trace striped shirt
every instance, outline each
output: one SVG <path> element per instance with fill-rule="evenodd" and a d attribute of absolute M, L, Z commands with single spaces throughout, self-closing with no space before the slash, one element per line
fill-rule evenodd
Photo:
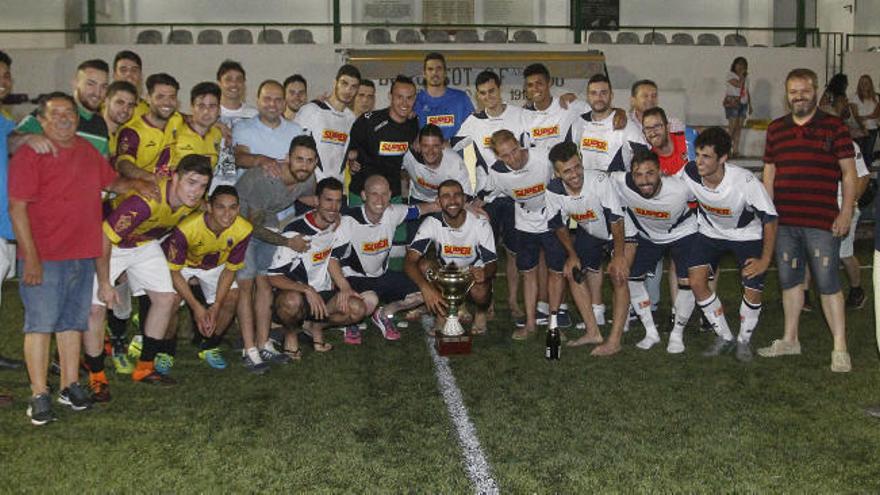
<path fill-rule="evenodd" d="M 812 119 L 803 125 L 795 124 L 790 114 L 773 121 L 768 128 L 764 158 L 764 162 L 776 165 L 776 170 L 773 188 L 775 206 L 779 215 L 779 225 L 785 225 L 830 230 L 839 210 L 837 199 L 837 187 L 842 175 L 839 160 L 854 157 L 853 141 L 845 124 L 837 117 L 817 110 Z"/>

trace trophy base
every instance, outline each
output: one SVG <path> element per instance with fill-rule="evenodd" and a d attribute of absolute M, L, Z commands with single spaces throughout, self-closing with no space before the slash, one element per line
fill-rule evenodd
<path fill-rule="evenodd" d="M 440 335 L 436 336 L 435 346 L 439 355 L 443 356 L 454 355 L 467 355 L 471 353 L 472 343 L 472 336 L 467 334 L 452 336 Z"/>

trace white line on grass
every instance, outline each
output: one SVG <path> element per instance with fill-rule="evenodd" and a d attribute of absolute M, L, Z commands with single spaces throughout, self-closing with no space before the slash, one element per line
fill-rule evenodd
<path fill-rule="evenodd" d="M 491 467 L 485 457 L 476 434 L 475 427 L 470 419 L 454 376 L 449 366 L 447 358 L 439 355 L 435 347 L 433 338 L 426 335 L 426 341 L 431 354 L 440 390 L 452 421 L 457 432 L 468 476 L 475 487 L 476 494 L 498 494 L 498 487 L 492 476 Z"/>

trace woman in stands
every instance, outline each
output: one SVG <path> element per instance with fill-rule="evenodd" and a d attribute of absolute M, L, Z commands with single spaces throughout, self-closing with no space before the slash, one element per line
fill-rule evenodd
<path fill-rule="evenodd" d="M 723 102 L 726 117 L 729 123 L 729 133 L 732 140 L 731 157 L 740 156 L 738 152 L 741 130 L 747 116 L 752 113 L 751 99 L 748 88 L 747 75 L 748 63 L 744 57 L 736 57 L 733 61 L 730 70 L 726 77 L 725 96 Z"/>
<path fill-rule="evenodd" d="M 861 149 L 867 164 L 870 166 L 873 161 L 874 144 L 878 134 L 878 117 L 880 117 L 880 104 L 878 104 L 878 97 L 874 87 L 872 79 L 869 75 L 865 74 L 860 77 L 857 86 L 856 93 L 856 97 L 851 104 L 851 110 L 853 115 L 867 134 L 863 137 L 856 139 Z"/>

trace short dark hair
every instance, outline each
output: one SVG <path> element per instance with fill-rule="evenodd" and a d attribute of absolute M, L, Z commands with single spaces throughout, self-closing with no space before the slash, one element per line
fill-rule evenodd
<path fill-rule="evenodd" d="M 713 147 L 715 152 L 718 157 L 725 155 L 729 155 L 732 145 L 730 135 L 722 128 L 717 126 L 713 126 L 702 131 L 695 139 L 694 146 L 697 149 L 709 146 Z"/>
<path fill-rule="evenodd" d="M 66 93 L 58 91 L 54 91 L 40 96 L 37 106 L 37 115 L 41 117 L 45 117 L 47 108 L 49 101 L 59 99 L 69 102 L 75 111 L 77 108 L 77 104 L 73 97 Z"/>
<path fill-rule="evenodd" d="M 375 89 L 375 84 L 372 80 L 368 79 L 362 79 L 360 83 L 361 87 L 370 87 L 374 89 Z"/>
<path fill-rule="evenodd" d="M 131 94 L 137 99 L 138 94 L 137 89 L 134 85 L 127 81 L 119 81 L 115 81 L 108 86 L 106 95 L 106 99 L 110 99 L 118 92 L 127 92 Z"/>
<path fill-rule="evenodd" d="M 246 73 L 243 67 L 239 62 L 227 59 L 222 62 L 219 67 L 217 71 L 216 79 L 219 81 L 226 72 L 235 71 L 240 72 L 246 80 Z"/>
<path fill-rule="evenodd" d="M 438 192 L 442 189 L 446 187 L 457 187 L 464 194 L 464 189 L 461 183 L 454 179 L 446 179 L 440 183 L 437 190 Z"/>
<path fill-rule="evenodd" d="M 256 94 L 258 98 L 266 86 L 276 86 L 282 90 L 283 93 L 285 87 L 281 83 L 274 79 L 268 79 L 263 81 L 262 81 L 258 87 Z"/>
<path fill-rule="evenodd" d="M 745 64 L 747 68 L 748 67 L 748 63 L 745 57 L 739 56 L 734 58 L 731 64 L 730 69 L 731 72 L 734 72 L 736 67 L 737 63 L 741 62 Z"/>
<path fill-rule="evenodd" d="M 478 87 L 490 81 L 494 81 L 500 89 L 501 84 L 501 80 L 499 76 L 495 72 L 488 70 L 484 70 L 477 75 L 475 82 L 475 87 Z"/>
<path fill-rule="evenodd" d="M 213 171 L 210 160 L 207 156 L 198 154 L 190 154 L 183 157 L 178 164 L 176 171 L 176 173 L 182 177 L 184 175 L 191 172 L 203 176 L 211 178 L 213 175 Z"/>
<path fill-rule="evenodd" d="M 653 116 L 659 116 L 664 125 L 668 125 L 668 119 L 666 114 L 662 107 L 655 107 L 645 111 L 642 116 L 642 123 L 646 117 Z"/>
<path fill-rule="evenodd" d="M 653 81 L 649 79 L 642 79 L 633 83 L 631 87 L 631 96 L 634 97 L 638 94 L 638 89 L 642 86 L 650 86 L 656 89 L 658 88 L 657 84 Z"/>
<path fill-rule="evenodd" d="M 588 81 L 586 86 L 588 91 L 591 84 L 603 83 L 607 83 L 610 89 L 611 84 L 610 80 L 605 74 L 597 73 L 590 77 Z"/>
<path fill-rule="evenodd" d="M 651 162 L 660 167 L 660 162 L 659 158 L 656 153 L 652 151 L 645 148 L 640 147 L 634 150 L 634 155 L 631 161 L 631 169 L 635 167 L 637 164 L 641 164 L 645 162 Z"/>
<path fill-rule="evenodd" d="M 296 147 L 305 147 L 314 151 L 317 155 L 318 153 L 315 139 L 310 135 L 298 135 L 292 139 L 289 148 L 288 154 L 293 152 Z"/>
<path fill-rule="evenodd" d="M 166 73 L 156 73 L 147 77 L 146 82 L 146 86 L 148 94 L 152 94 L 156 85 L 166 85 L 174 87 L 177 92 L 180 88 L 178 81 L 172 76 Z"/>
<path fill-rule="evenodd" d="M 415 87 L 416 85 L 412 78 L 401 74 L 398 74 L 393 80 L 390 87 L 390 90 L 392 93 L 396 85 L 401 84 L 411 85 L 411 86 Z"/>
<path fill-rule="evenodd" d="M 10 56 L 5 52 L 1 50 L 0 51 L 0 63 L 3 63 L 7 65 L 7 67 L 11 67 L 12 63 L 12 60 Z"/>
<path fill-rule="evenodd" d="M 424 126 L 420 130 L 418 134 L 418 139 L 420 140 L 425 137 L 439 137 L 443 142 L 444 137 L 441 129 L 437 125 L 429 123 Z"/>
<path fill-rule="evenodd" d="M 190 102 L 191 104 L 195 102 L 196 98 L 207 95 L 214 95 L 219 101 L 221 98 L 221 90 L 218 84 L 214 82 L 206 81 L 205 82 L 201 82 L 192 87 L 190 94 Z"/>
<path fill-rule="evenodd" d="M 550 73 L 548 69 L 544 64 L 538 63 L 534 63 L 529 65 L 524 69 L 522 78 L 525 79 L 533 75 L 542 75 L 546 80 L 550 81 Z"/>
<path fill-rule="evenodd" d="M 360 71 L 353 65 L 349 64 L 345 64 L 340 67 L 336 73 L 335 80 L 338 80 L 341 76 L 346 76 L 354 78 L 360 81 L 361 77 Z"/>
<path fill-rule="evenodd" d="M 289 76 L 283 81 L 283 87 L 286 92 L 288 85 L 298 82 L 303 84 L 306 89 L 308 88 L 306 79 L 302 75 L 298 74 L 293 75 Z"/>
<path fill-rule="evenodd" d="M 77 66 L 77 72 L 86 70 L 91 69 L 101 71 L 109 74 L 109 67 L 107 63 L 103 60 L 99 59 L 91 59 L 84 61 Z"/>
<path fill-rule="evenodd" d="M 565 162 L 578 155 L 578 147 L 575 143 L 568 141 L 564 142 L 561 142 L 553 146 L 550 151 L 548 157 L 552 164 L 561 163 Z"/>
<path fill-rule="evenodd" d="M 224 185 L 218 185 L 211 194 L 209 198 L 210 203 L 214 203 L 215 199 L 222 195 L 229 195 L 235 197 L 237 201 L 239 199 L 239 195 L 236 188 L 231 185 L 222 184 Z"/>
<path fill-rule="evenodd" d="M 425 57 L 423 61 L 423 69 L 429 61 L 434 60 L 438 60 L 442 63 L 445 68 L 446 66 L 446 60 L 443 54 L 436 52 L 429 52 Z"/>
<path fill-rule="evenodd" d="M 142 67 L 142 61 L 140 56 L 136 53 L 130 50 L 122 50 L 117 53 L 114 58 L 113 63 L 113 69 L 115 73 L 115 71 L 119 62 L 122 60 L 128 60 L 136 63 L 138 67 Z"/>
<path fill-rule="evenodd" d="M 320 197 L 325 190 L 334 190 L 342 192 L 343 190 L 343 186 L 342 182 L 337 179 L 333 177 L 326 177 L 317 183 L 316 190 L 316 196 Z"/>

